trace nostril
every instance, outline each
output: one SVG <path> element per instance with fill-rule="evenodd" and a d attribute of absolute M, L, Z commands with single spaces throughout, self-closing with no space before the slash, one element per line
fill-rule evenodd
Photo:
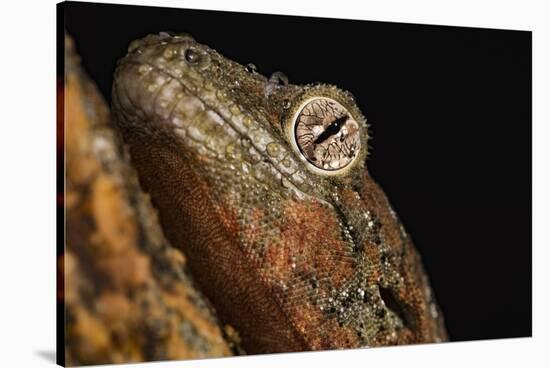
<path fill-rule="evenodd" d="M 196 64 L 200 62 L 201 60 L 201 55 L 196 49 L 192 48 L 189 48 L 185 50 L 184 55 L 186 61 L 191 64 Z"/>
<path fill-rule="evenodd" d="M 379 293 L 387 309 L 394 313 L 402 322 L 403 326 L 407 327 L 407 320 L 405 312 L 398 300 L 394 297 L 393 292 L 389 289 L 379 286 Z"/>

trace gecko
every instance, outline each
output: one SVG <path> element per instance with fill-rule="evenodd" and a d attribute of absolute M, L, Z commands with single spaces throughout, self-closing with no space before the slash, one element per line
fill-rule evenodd
<path fill-rule="evenodd" d="M 227 58 L 189 35 L 161 32 L 130 42 L 127 55 L 118 61 L 112 88 L 112 118 L 127 146 L 143 187 L 150 195 L 167 238 L 188 257 L 190 269 L 198 285 L 209 299 L 221 320 L 235 328 L 247 354 L 354 348 L 447 341 L 443 316 L 431 288 L 419 254 L 383 191 L 368 173 L 369 128 L 351 93 L 329 84 L 293 85 L 280 71 L 266 78 L 252 64 L 242 65 Z"/>

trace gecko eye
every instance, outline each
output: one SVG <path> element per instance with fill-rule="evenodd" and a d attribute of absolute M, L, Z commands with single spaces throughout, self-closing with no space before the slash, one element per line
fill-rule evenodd
<path fill-rule="evenodd" d="M 301 155 L 315 168 L 330 172 L 336 172 L 350 165 L 358 157 L 361 147 L 361 141 L 360 126 L 347 109 L 335 100 L 325 97 L 315 97 L 304 102 L 297 111 L 293 120 L 293 139 Z"/>

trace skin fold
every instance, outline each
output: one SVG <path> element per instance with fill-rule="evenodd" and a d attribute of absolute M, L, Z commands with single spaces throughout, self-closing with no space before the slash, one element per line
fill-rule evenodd
<path fill-rule="evenodd" d="M 222 321 L 237 329 L 247 353 L 266 353 L 436 342 L 447 340 L 442 316 L 428 282 L 420 257 L 381 189 L 369 175 L 366 165 L 368 138 L 366 121 L 349 93 L 330 85 L 291 85 L 279 74 L 267 78 L 257 73 L 251 65 L 243 66 L 194 41 L 190 36 L 160 33 L 130 43 L 128 55 L 119 61 L 114 77 L 112 110 L 115 122 L 128 146 L 143 187 L 151 196 L 167 238 L 189 258 L 189 266 L 202 291 L 208 296 Z M 295 135 L 295 122 L 304 111 L 309 101 L 323 101 L 319 106 L 336 106 L 324 121 L 325 133 L 307 141 Z M 314 131 L 307 119 L 299 132 Z M 304 141 L 314 146 L 298 146 Z"/>

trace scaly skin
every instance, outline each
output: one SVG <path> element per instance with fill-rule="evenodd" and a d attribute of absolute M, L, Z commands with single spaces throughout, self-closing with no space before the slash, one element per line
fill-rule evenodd
<path fill-rule="evenodd" d="M 211 300 L 222 320 L 236 328 L 248 353 L 284 352 L 445 341 L 446 337 L 442 316 L 436 304 L 418 254 L 383 192 L 369 175 L 366 167 L 367 137 L 366 121 L 348 93 L 328 85 L 297 86 L 269 80 L 252 69 L 229 60 L 186 35 L 173 36 L 162 33 L 135 41 L 130 45 L 128 55 L 119 62 L 113 85 L 113 110 L 114 118 L 130 151 L 144 189 L 151 194 L 167 237 L 188 256 L 190 268 L 203 291 Z M 339 171 L 325 171 L 309 164 L 292 139 L 292 121 L 306 101 L 319 96 L 336 100 L 359 125 L 360 148 L 356 159 Z M 328 142 L 333 136 L 326 134 L 314 143 Z M 331 129 L 337 131 L 344 120 L 340 120 Z"/>

